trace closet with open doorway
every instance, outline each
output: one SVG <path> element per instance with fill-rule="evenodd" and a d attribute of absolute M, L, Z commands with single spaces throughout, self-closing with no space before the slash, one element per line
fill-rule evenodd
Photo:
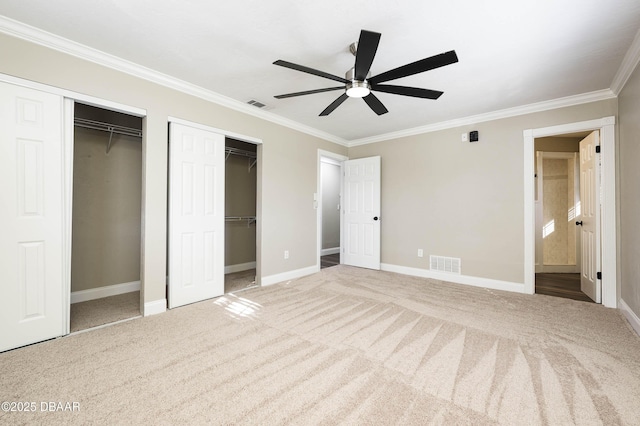
<path fill-rule="evenodd" d="M 139 316 L 140 310 L 141 199 L 142 179 L 142 118 L 78 103 L 74 107 L 73 193 L 72 232 L 70 332 L 74 332 Z"/>
<path fill-rule="evenodd" d="M 256 286 L 256 211 L 257 189 L 257 145 L 229 138 L 225 138 L 225 289 L 225 293 L 237 292 Z"/>

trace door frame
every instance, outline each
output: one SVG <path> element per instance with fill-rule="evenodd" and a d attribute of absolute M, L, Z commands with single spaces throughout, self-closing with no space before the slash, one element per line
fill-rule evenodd
<path fill-rule="evenodd" d="M 263 171 L 262 158 L 263 143 L 262 139 L 241 134 L 195 122 L 175 117 L 169 116 L 166 123 L 175 123 L 203 130 L 220 134 L 226 138 L 230 138 L 256 145 L 257 149 L 256 154 L 256 199 L 256 286 L 262 286 L 262 191 L 263 186 L 262 177 L 262 169 Z M 168 180 L 169 176 L 167 173 L 167 191 L 169 187 Z M 167 216 L 167 229 L 169 224 Z M 167 245 L 167 257 L 169 247 Z"/>
<path fill-rule="evenodd" d="M 316 272 L 321 269 L 322 237 L 322 187 L 321 166 L 323 158 L 339 163 L 341 168 L 343 162 L 349 159 L 349 157 L 329 151 L 318 149 L 317 156 L 317 190 L 314 196 L 314 207 L 317 212 L 316 217 L 317 215 L 317 254 L 316 258 L 317 262 L 315 266 Z M 342 234 L 343 230 L 343 217 L 341 213 L 340 218 L 340 249 L 342 252 L 342 244 L 343 238 Z M 341 204 L 342 202 L 342 197 L 343 175 L 341 169 L 340 182 L 340 192 Z"/>
<path fill-rule="evenodd" d="M 535 290 L 535 213 L 534 142 L 535 138 L 559 135 L 577 132 L 600 130 L 601 187 L 602 195 L 601 203 L 602 213 L 601 240 L 602 304 L 607 307 L 616 308 L 618 302 L 616 214 L 617 214 L 616 196 L 615 115 L 593 120 L 558 125 L 544 128 L 529 129 L 523 130 L 524 148 L 524 285 L 523 293 L 534 294 Z"/>

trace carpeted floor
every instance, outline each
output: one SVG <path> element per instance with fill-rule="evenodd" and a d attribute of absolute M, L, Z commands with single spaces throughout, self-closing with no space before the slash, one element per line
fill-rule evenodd
<path fill-rule="evenodd" d="M 70 311 L 70 332 L 74 332 L 135 317 L 140 316 L 140 291 L 127 293 L 78 303 L 71 304 Z"/>
<path fill-rule="evenodd" d="M 640 340 L 618 311 L 598 305 L 539 295 L 523 295 L 477 288 L 339 265 L 305 278 L 177 308 L 166 313 L 138 319 L 0 354 L 0 391 L 4 401 L 34 401 L 47 401 L 77 403 L 79 412 L 0 412 L 0 424 L 339 424 L 387 425 L 460 424 L 550 425 L 640 424 Z"/>
<path fill-rule="evenodd" d="M 242 291 L 252 287 L 256 286 L 255 282 L 256 270 L 255 268 L 253 269 L 227 274 L 225 274 L 225 294 L 235 292 Z"/>

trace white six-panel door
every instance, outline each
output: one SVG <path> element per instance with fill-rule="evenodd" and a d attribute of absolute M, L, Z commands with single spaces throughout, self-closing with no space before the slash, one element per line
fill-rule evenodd
<path fill-rule="evenodd" d="M 344 173 L 343 186 L 343 252 L 342 263 L 349 265 L 380 270 L 380 156 L 366 158 L 343 161 L 343 168 Z"/>
<path fill-rule="evenodd" d="M 62 97 L 5 83 L 0 83 L 0 187 L 1 191 L 0 220 L 0 352 L 66 334 L 66 322 L 64 305 L 67 301 L 63 289 L 63 204 Z"/>
<path fill-rule="evenodd" d="M 599 131 L 594 131 L 580 142 L 580 167 L 581 223 L 581 254 L 582 258 L 581 267 L 581 290 L 597 303 L 601 303 L 601 283 L 597 278 L 597 272 L 600 267 L 600 186 L 599 171 L 596 154 L 596 147 L 599 143 Z"/>
<path fill-rule="evenodd" d="M 169 276 L 169 309 L 224 294 L 224 190 L 225 182 L 224 161 L 225 136 L 223 135 L 177 123 L 170 123 L 169 187 L 169 252 L 168 256 Z"/>

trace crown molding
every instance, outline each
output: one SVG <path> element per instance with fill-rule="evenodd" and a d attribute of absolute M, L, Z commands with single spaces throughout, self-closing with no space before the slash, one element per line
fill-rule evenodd
<path fill-rule="evenodd" d="M 565 107 L 615 98 L 617 96 L 609 89 L 608 89 L 577 95 L 505 109 L 441 122 L 394 132 L 350 141 L 347 147 L 352 147 L 406 137 L 464 126 L 522 115 Z"/>
<path fill-rule="evenodd" d="M 628 80 L 640 62 L 640 31 L 639 29 L 631 45 L 627 51 L 619 68 L 611 84 L 611 90 L 616 96 L 619 95 Z"/>
<path fill-rule="evenodd" d="M 249 115 L 331 142 L 347 147 L 351 147 L 432 132 L 527 114 L 614 98 L 618 95 L 640 61 L 640 29 L 636 35 L 611 85 L 611 89 L 607 89 L 481 114 L 373 136 L 349 141 L 340 137 L 257 108 L 201 87 L 75 42 L 0 15 L 0 32 L 103 66 L 197 97 L 222 106 Z"/>
<path fill-rule="evenodd" d="M 0 32 L 30 42 L 121 72 L 179 91 L 246 114 L 344 146 L 348 146 L 347 140 L 331 134 L 257 108 L 201 87 L 106 53 L 28 25 L 0 15 Z"/>

